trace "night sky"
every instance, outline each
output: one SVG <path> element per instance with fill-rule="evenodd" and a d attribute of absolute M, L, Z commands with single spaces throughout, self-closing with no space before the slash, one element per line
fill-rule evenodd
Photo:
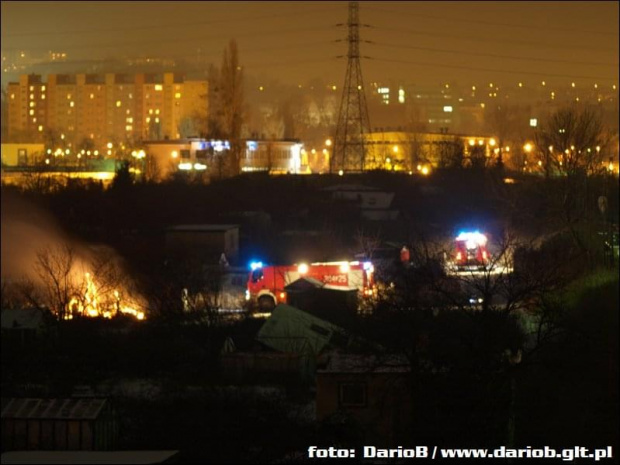
<path fill-rule="evenodd" d="M 30 2 L 2 1 L 2 55 L 21 50 L 36 54 L 52 51 L 65 51 L 70 61 L 117 57 L 153 56 L 192 59 L 200 54 L 205 60 L 219 65 L 223 48 L 231 38 L 237 39 L 242 63 L 250 74 L 291 84 L 305 83 L 316 76 L 340 85 L 344 75 L 346 61 L 335 56 L 346 55 L 346 41 L 335 42 L 346 37 L 346 27 L 335 26 L 347 21 L 347 2 L 141 2 Z M 494 82 L 507 85 L 519 81 L 532 84 L 542 82 L 611 85 L 618 82 L 618 2 L 607 1 L 505 2 L 360 2 L 361 22 L 370 25 L 361 30 L 362 39 L 374 42 L 361 44 L 363 74 L 366 81 L 404 80 L 408 83 L 431 83 L 456 82 L 464 85 Z"/>

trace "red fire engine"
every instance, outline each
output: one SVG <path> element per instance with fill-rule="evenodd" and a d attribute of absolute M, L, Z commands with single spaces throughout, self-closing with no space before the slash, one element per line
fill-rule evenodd
<path fill-rule="evenodd" d="M 486 247 L 487 241 L 487 237 L 476 230 L 475 232 L 462 232 L 456 237 L 455 241 L 454 264 L 457 270 L 485 270 L 489 264 L 490 257 Z"/>
<path fill-rule="evenodd" d="M 362 296 L 369 297 L 376 293 L 373 274 L 374 270 L 372 263 L 355 261 L 351 262 L 343 261 L 341 262 L 331 262 L 277 266 L 265 266 L 260 262 L 250 263 L 251 271 L 247 280 L 246 300 L 258 305 L 260 311 L 271 311 L 277 304 L 286 302 L 285 286 L 303 277 L 311 278 L 323 283 L 323 288 L 343 290 L 358 290 Z"/>

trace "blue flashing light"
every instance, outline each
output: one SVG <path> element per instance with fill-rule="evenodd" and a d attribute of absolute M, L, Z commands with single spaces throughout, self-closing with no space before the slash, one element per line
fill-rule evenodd
<path fill-rule="evenodd" d="M 251 270 L 253 271 L 255 270 L 263 267 L 263 263 L 261 262 L 251 262 L 250 265 Z"/>
<path fill-rule="evenodd" d="M 370 262 L 364 262 L 363 264 L 363 268 L 364 270 L 368 270 L 372 268 L 372 263 Z"/>
<path fill-rule="evenodd" d="M 475 231 L 461 231 L 456 238 L 457 241 L 464 241 L 469 244 L 466 248 L 473 248 L 477 245 L 480 246 L 485 245 L 487 241 L 487 237 L 483 234 L 477 230 Z"/>

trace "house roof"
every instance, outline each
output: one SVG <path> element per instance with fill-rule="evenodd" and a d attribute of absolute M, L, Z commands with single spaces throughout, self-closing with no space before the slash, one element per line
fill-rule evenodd
<path fill-rule="evenodd" d="M 2 329 L 38 329 L 44 326 L 43 312 L 37 308 L 31 308 L 29 309 L 3 309 L 1 313 L 1 325 Z"/>
<path fill-rule="evenodd" d="M 309 352 L 317 354 L 330 345 L 347 345 L 349 340 L 342 328 L 299 309 L 288 305 L 278 305 L 264 324 L 257 335 L 256 340 L 271 348 L 282 352 L 297 353 Z"/>
<path fill-rule="evenodd" d="M 296 280 L 284 287 L 285 291 L 289 292 L 301 291 L 312 289 L 320 288 L 324 287 L 324 283 L 314 278 L 305 276 Z"/>
<path fill-rule="evenodd" d="M 2 404 L 1 419 L 66 419 L 75 420 L 96 419 L 107 403 L 107 399 L 103 398 L 59 398 L 53 399 L 31 398 L 2 398 Z"/>
<path fill-rule="evenodd" d="M 411 372 L 411 366 L 405 356 L 392 354 L 380 355 L 348 354 L 335 351 L 329 354 L 329 359 L 325 367 L 317 371 L 325 373 L 407 373 Z"/>

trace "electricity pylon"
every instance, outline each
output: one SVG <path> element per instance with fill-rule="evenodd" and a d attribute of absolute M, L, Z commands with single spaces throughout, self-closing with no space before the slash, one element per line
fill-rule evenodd
<path fill-rule="evenodd" d="M 330 159 L 330 172 L 363 172 L 365 168 L 365 159 L 366 155 L 364 138 L 364 134 L 369 132 L 370 126 L 360 62 L 359 43 L 359 5 L 357 1 L 350 1 L 348 9 L 348 43 L 347 68 L 339 112 L 332 155 Z"/>

